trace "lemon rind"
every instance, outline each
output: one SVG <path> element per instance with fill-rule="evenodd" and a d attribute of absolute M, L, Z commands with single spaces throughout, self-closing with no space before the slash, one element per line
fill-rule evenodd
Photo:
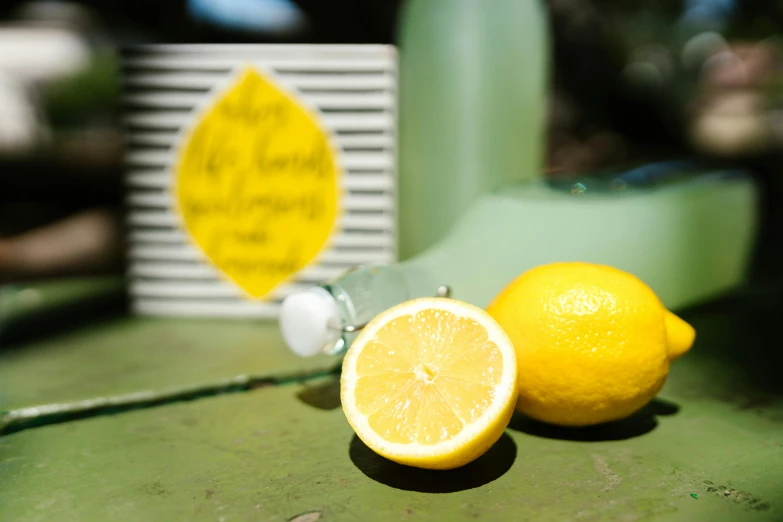
<path fill-rule="evenodd" d="M 352 409 L 344 407 L 347 419 L 359 437 L 374 450 L 388 458 L 410 461 L 425 460 L 430 461 L 454 455 L 474 445 L 476 440 L 497 429 L 498 420 L 508 416 L 509 404 L 515 404 L 517 391 L 517 367 L 516 356 L 512 343 L 502 328 L 483 310 L 473 305 L 452 299 L 440 298 L 421 298 L 395 306 L 376 317 L 365 327 L 349 349 L 343 361 L 343 375 L 341 387 L 341 397 L 344 405 L 351 405 Z M 397 443 L 384 440 L 370 427 L 367 418 L 359 413 L 355 405 L 356 363 L 364 345 L 374 338 L 379 329 L 395 318 L 404 315 L 413 315 L 425 309 L 442 310 L 475 320 L 485 327 L 489 340 L 497 344 L 503 358 L 503 372 L 500 382 L 494 387 L 495 393 L 490 407 L 474 422 L 464 424 L 463 430 L 450 439 L 435 444 L 407 443 Z"/>

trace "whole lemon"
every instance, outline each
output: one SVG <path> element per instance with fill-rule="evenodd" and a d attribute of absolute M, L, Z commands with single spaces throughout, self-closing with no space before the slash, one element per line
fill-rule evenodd
<path fill-rule="evenodd" d="M 671 361 L 689 350 L 695 338 L 695 331 L 689 324 L 667 310 L 652 290 L 635 276 L 612 267 L 578 262 L 548 264 L 527 271 L 512 282 L 492 301 L 487 310 L 503 327 L 513 342 L 517 355 L 519 386 L 518 411 L 541 421 L 566 426 L 586 426 L 623 418 L 637 411 L 653 398 L 665 381 Z"/>

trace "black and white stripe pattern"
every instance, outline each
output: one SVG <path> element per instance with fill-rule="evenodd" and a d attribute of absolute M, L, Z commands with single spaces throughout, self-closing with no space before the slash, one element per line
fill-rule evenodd
<path fill-rule="evenodd" d="M 123 57 L 124 98 L 127 151 L 126 166 L 128 217 L 130 232 L 130 289 L 136 313 L 154 315 L 250 317 L 276 317 L 281 299 L 290 293 L 337 276 L 354 265 L 365 263 L 388 263 L 396 260 L 396 54 L 389 46 L 223 45 L 155 45 L 130 48 Z M 339 229 L 319 259 L 294 277 L 293 281 L 277 288 L 268 301 L 249 301 L 235 285 L 225 279 L 187 239 L 172 208 L 171 188 L 176 154 L 185 130 L 196 123 L 198 114 L 229 86 L 239 70 L 250 65 L 273 75 L 276 81 L 318 112 L 323 126 L 332 133 L 344 174 L 341 183 L 344 192 Z"/>

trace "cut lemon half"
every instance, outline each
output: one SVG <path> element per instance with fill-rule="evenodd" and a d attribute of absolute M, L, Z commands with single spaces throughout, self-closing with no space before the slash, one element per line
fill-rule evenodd
<path fill-rule="evenodd" d="M 483 310 L 467 303 L 445 298 L 422 298 L 397 305 L 376 317 L 365 327 L 349 349 L 343 362 L 341 381 L 342 406 L 348 420 L 360 439 L 377 454 L 399 463 L 428 469 L 450 469 L 467 464 L 484 453 L 500 438 L 512 415 L 517 397 L 517 366 L 513 345 L 501 327 Z"/>

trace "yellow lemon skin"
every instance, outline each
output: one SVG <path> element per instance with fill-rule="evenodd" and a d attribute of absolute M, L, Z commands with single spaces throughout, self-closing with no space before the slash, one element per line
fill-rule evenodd
<path fill-rule="evenodd" d="M 533 419 L 564 426 L 587 426 L 624 418 L 638 410 L 653 398 L 663 385 L 668 372 L 670 362 L 690 349 L 695 339 L 695 331 L 690 325 L 666 309 L 652 290 L 635 276 L 612 267 L 578 262 L 545 265 L 529 270 L 510 283 L 490 304 L 486 311 L 505 329 L 513 344 L 517 355 L 519 392 L 516 409 Z"/>

